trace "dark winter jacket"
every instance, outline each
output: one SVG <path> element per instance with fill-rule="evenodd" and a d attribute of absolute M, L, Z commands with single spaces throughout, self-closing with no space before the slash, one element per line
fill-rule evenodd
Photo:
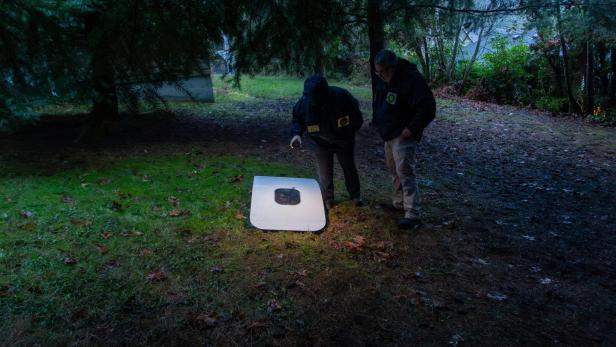
<path fill-rule="evenodd" d="M 306 80 L 304 87 L 304 94 L 295 105 L 293 109 L 293 117 L 291 129 L 292 136 L 301 135 L 306 132 L 317 145 L 328 146 L 354 141 L 355 132 L 362 126 L 363 120 L 359 107 L 358 101 L 346 90 L 338 87 L 328 86 L 326 80 L 320 76 L 312 76 Z"/>
<path fill-rule="evenodd" d="M 377 82 L 375 95 L 373 103 L 373 122 L 377 127 L 383 140 L 388 141 L 399 136 L 405 127 L 408 127 L 416 141 L 420 141 L 424 129 L 435 117 L 436 106 L 434 97 L 426 82 L 417 69 L 416 65 L 399 58 L 391 81 L 387 84 L 381 80 Z"/>

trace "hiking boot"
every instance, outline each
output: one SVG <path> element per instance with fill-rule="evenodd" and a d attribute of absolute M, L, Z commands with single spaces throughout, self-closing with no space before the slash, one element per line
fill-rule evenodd
<path fill-rule="evenodd" d="M 421 219 L 414 217 L 416 218 L 404 218 L 400 219 L 398 223 L 398 227 L 399 229 L 408 230 L 414 230 L 420 227 L 421 223 Z"/>

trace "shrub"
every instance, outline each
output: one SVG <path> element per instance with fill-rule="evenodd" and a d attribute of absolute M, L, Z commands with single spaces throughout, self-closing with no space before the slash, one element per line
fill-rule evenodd
<path fill-rule="evenodd" d="M 501 103 L 516 104 L 527 104 L 532 101 L 531 88 L 532 80 L 534 76 L 530 73 L 531 67 L 529 63 L 531 59 L 531 55 L 528 46 L 519 44 L 509 47 L 509 41 L 503 37 L 498 37 L 492 40 L 491 45 L 494 51 L 484 54 L 483 59 L 477 72 L 491 95 L 494 101 Z"/>
<path fill-rule="evenodd" d="M 561 112 L 567 104 L 567 99 L 565 98 L 546 96 L 541 96 L 536 102 L 536 107 L 540 109 L 549 111 L 555 113 Z"/>

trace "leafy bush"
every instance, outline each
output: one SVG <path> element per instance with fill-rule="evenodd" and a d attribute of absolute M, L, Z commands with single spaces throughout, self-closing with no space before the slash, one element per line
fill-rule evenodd
<path fill-rule="evenodd" d="M 609 126 L 616 126 L 616 107 L 607 107 L 605 108 L 598 104 L 593 110 L 592 119 L 593 121 L 602 123 Z"/>
<path fill-rule="evenodd" d="M 540 109 L 546 110 L 551 112 L 556 113 L 563 111 L 563 109 L 567 104 L 567 99 L 563 98 L 547 96 L 541 96 L 536 102 L 536 107 Z"/>
<path fill-rule="evenodd" d="M 494 51 L 484 54 L 483 59 L 477 72 L 480 78 L 492 96 L 493 100 L 499 103 L 518 104 L 529 104 L 532 100 L 532 79 L 536 77 L 531 73 L 531 55 L 528 46 L 519 44 L 509 47 L 509 41 L 503 37 L 498 37 L 492 40 L 491 45 Z"/>

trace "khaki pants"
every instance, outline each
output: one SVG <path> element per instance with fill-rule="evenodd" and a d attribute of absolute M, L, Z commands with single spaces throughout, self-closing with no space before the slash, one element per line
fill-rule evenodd
<path fill-rule="evenodd" d="M 415 153 L 418 145 L 417 141 L 411 138 L 403 138 L 401 136 L 385 142 L 385 155 L 386 163 L 390 173 L 394 187 L 393 204 L 395 208 L 404 209 L 405 213 L 405 218 L 419 218 L 420 212 L 420 198 L 415 171 Z"/>

